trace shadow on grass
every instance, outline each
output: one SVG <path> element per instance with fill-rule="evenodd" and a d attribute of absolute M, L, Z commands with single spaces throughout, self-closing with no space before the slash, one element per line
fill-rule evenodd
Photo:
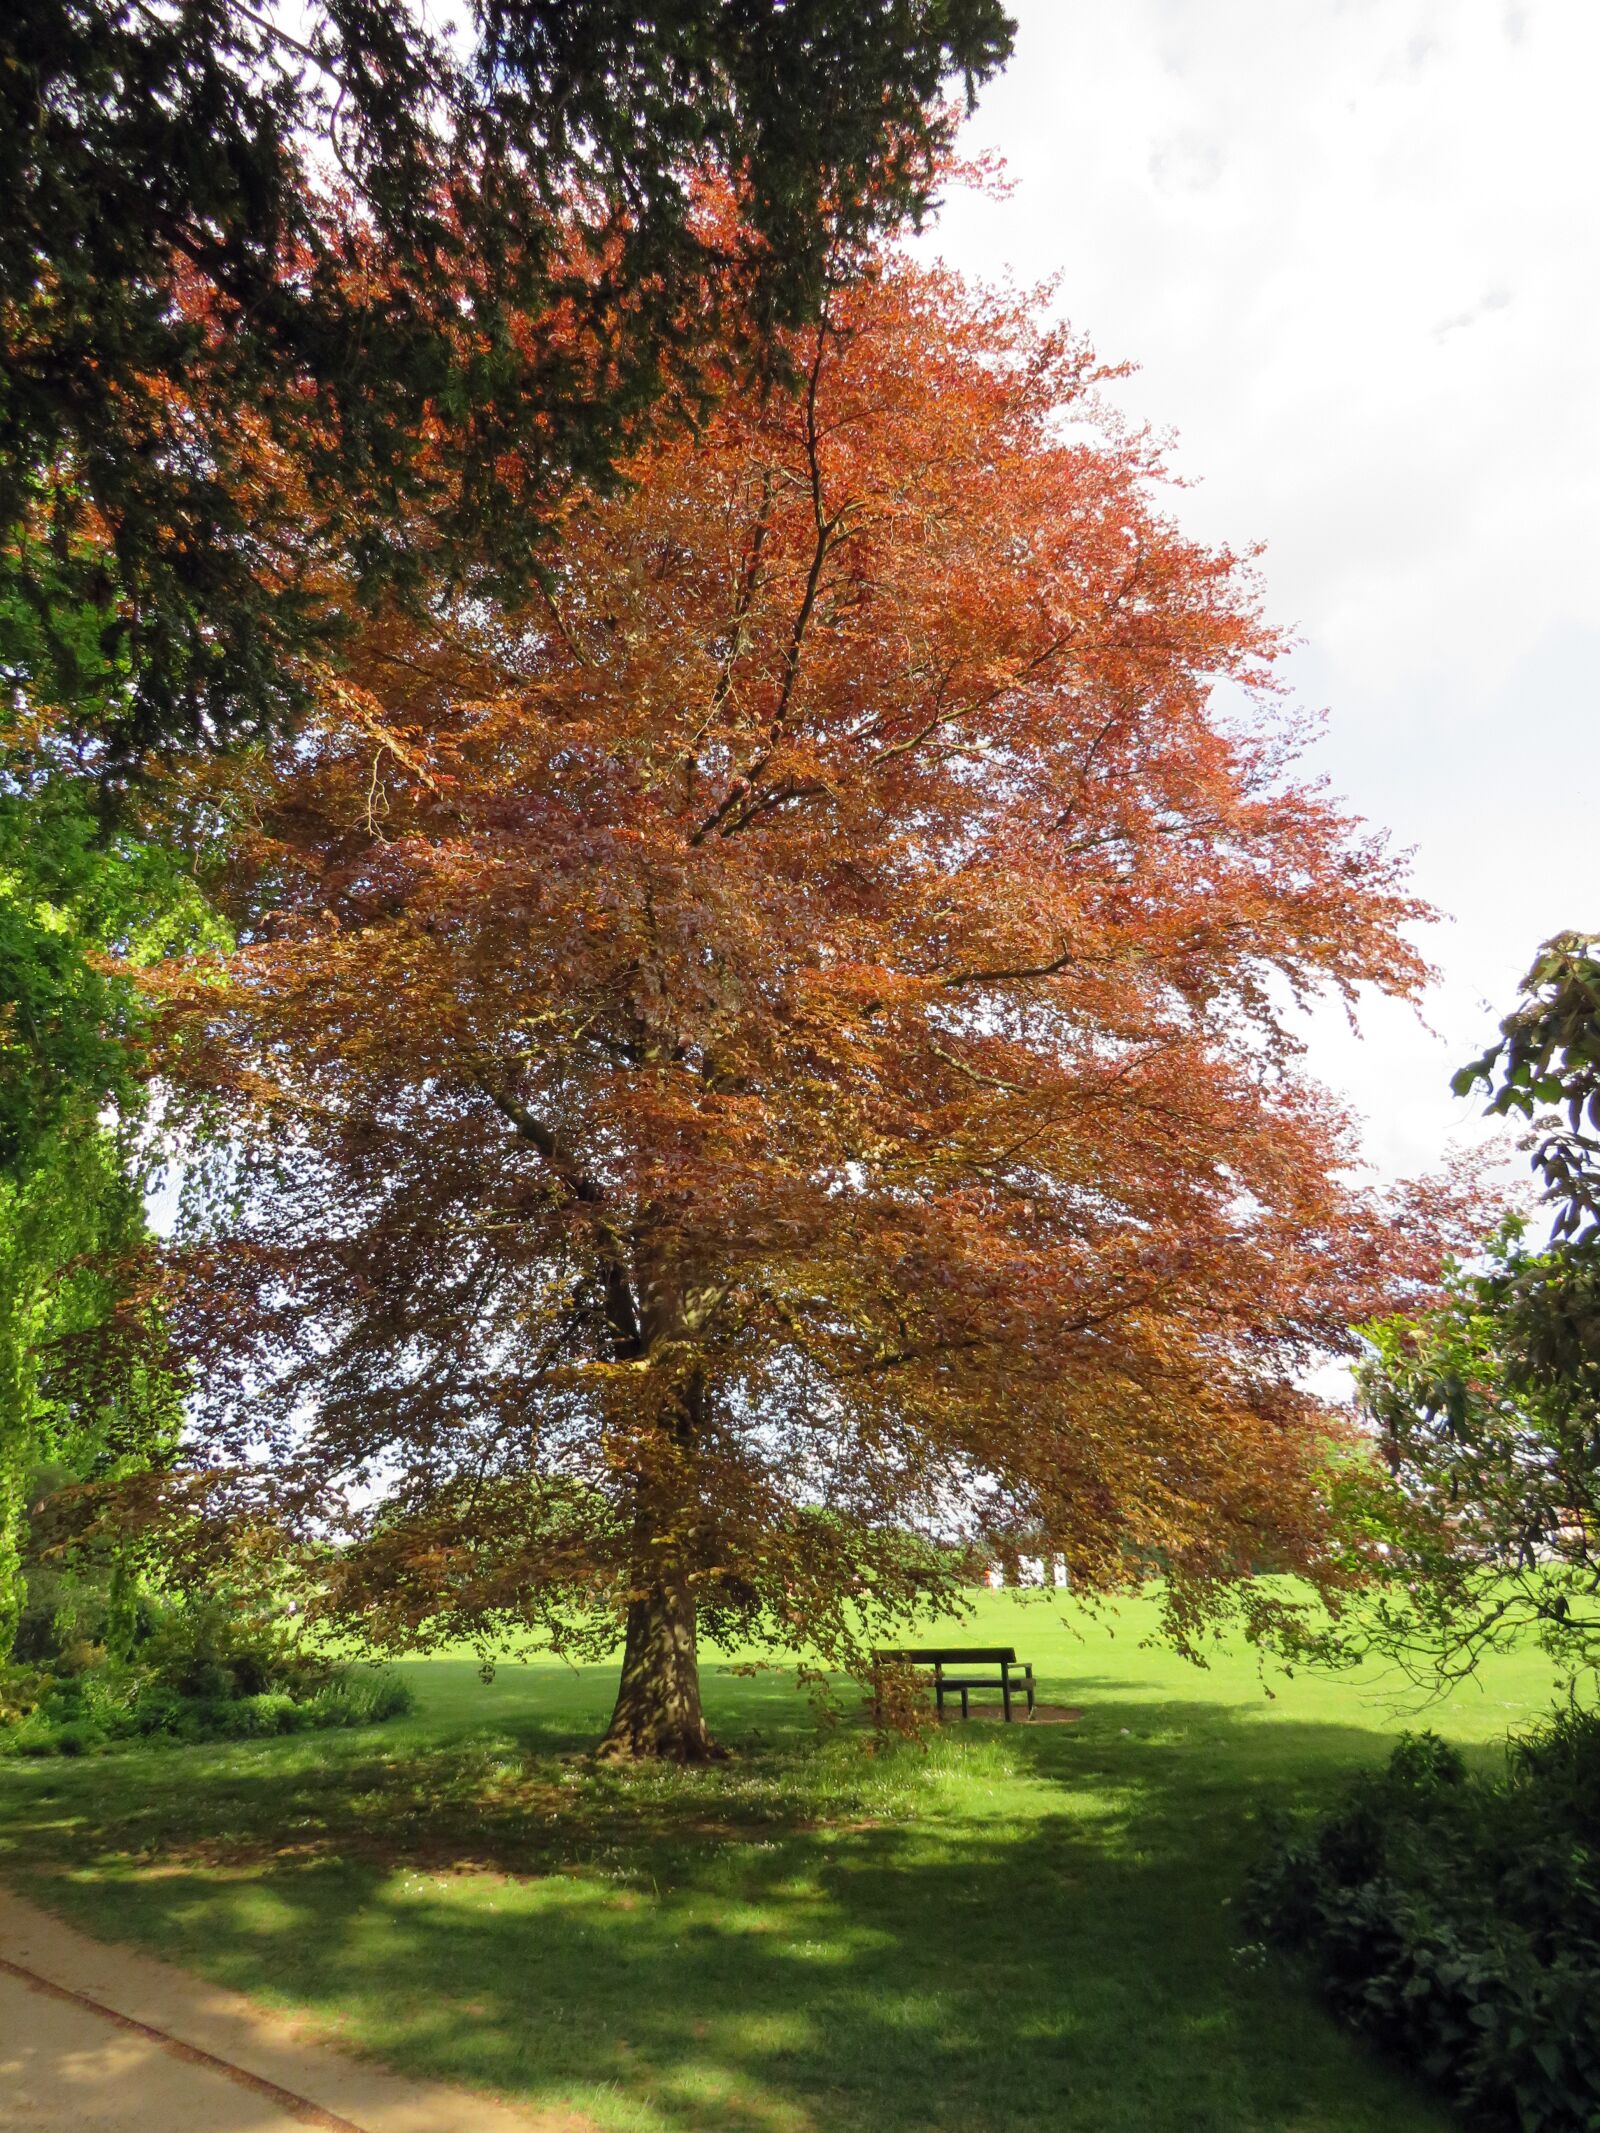
<path fill-rule="evenodd" d="M 1422 2095 L 1371 2062 L 1238 1937 L 1233 1899 L 1262 1841 L 1262 1811 L 1311 1803 L 1389 1743 L 1364 1728 L 1255 1719 L 1226 1704 L 1152 1701 L 1106 1679 L 1076 1682 L 1081 1727 L 947 1729 L 930 1748 L 872 1756 L 858 1735 L 819 1740 L 787 1685 L 758 1676 L 736 1692 L 738 1762 L 719 1772 L 595 1773 L 574 1758 L 594 1736 L 582 1696 L 542 1723 L 509 1695 L 482 1725 L 445 1743 L 422 1721 L 317 1746 L 296 1741 L 19 1773 L 5 1817 L 1 1862 L 39 1900 L 234 1985 L 335 2018 L 349 2040 L 414 2070 L 586 2110 L 598 2125 L 642 2133 L 1041 2133 L 1434 2133 L 1448 2122 Z"/>

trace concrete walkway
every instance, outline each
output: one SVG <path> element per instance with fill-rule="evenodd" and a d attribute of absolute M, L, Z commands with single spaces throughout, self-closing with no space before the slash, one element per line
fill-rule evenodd
<path fill-rule="evenodd" d="M 571 2114 L 516 2110 L 460 2090 L 406 2080 L 344 2056 L 317 2041 L 306 2027 L 151 1958 L 89 1939 L 13 1895 L 0 1889 L 0 2126 L 7 2133 L 287 2133 L 307 2126 L 328 2133 L 593 2133 L 592 2122 Z"/>

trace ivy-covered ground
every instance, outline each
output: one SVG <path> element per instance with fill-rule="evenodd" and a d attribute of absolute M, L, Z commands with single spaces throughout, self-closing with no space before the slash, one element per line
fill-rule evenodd
<path fill-rule="evenodd" d="M 737 1759 L 709 1772 L 596 1773 L 582 1757 L 609 1710 L 610 1671 L 508 1665 L 486 1686 L 469 1659 L 408 1665 L 416 1712 L 377 1731 L 148 1749 L 0 1767 L 0 1875 L 100 1936 L 134 1942 L 270 2003 L 311 2013 L 341 2040 L 406 2069 L 575 2110 L 609 2133 L 1440 2133 L 1451 2121 L 1401 2071 L 1374 2062 L 1237 1926 L 1238 1896 L 1271 1812 L 1330 1799 L 1351 1768 L 1382 1758 L 1403 1726 L 1424 1722 L 1464 1744 L 1488 1744 L 1546 1707 L 1551 1685 L 1537 1658 L 1498 1661 L 1480 1683 L 1419 1714 L 1376 1677 L 1281 1681 L 1268 1701 L 1248 1653 L 1229 1650 L 1203 1673 L 1140 1643 L 1154 1616 L 1130 1607 L 1112 1631 L 1036 1597 L 994 1594 L 950 1638 L 1014 1643 L 1037 1666 L 1045 1699 L 1083 1714 L 1070 1724 L 949 1727 L 930 1747 L 879 1751 L 855 1722 L 824 1730 L 788 1678 L 707 1667 L 709 1713 Z"/>

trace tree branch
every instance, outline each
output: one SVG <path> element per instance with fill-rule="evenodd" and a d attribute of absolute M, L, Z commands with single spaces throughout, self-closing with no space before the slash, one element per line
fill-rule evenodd
<path fill-rule="evenodd" d="M 936 714 L 916 733 L 883 748 L 870 758 L 869 767 L 876 769 L 893 759 L 913 752 L 938 731 L 987 709 L 1009 691 L 1031 679 L 1069 643 L 1074 632 L 1069 630 L 1059 635 L 1024 664 L 1018 672 L 973 701 Z M 941 682 L 940 696 L 950 676 L 953 668 L 947 670 Z"/>
<path fill-rule="evenodd" d="M 980 1071 L 934 1042 L 930 1042 L 930 1048 L 935 1056 L 975 1084 L 1002 1092 L 1023 1096 L 1034 1093 L 1023 1086 Z"/>
<path fill-rule="evenodd" d="M 814 608 L 825 562 L 846 509 L 826 516 L 824 508 L 817 411 L 817 399 L 830 326 L 826 314 L 819 325 L 816 352 L 810 372 L 806 400 L 806 434 L 810 492 L 815 533 L 813 551 L 800 606 L 791 629 L 778 702 L 761 744 L 721 801 L 689 837 L 695 847 L 722 827 L 730 814 L 751 796 L 755 782 L 769 763 L 785 730 L 799 673 L 804 640 Z"/>
<path fill-rule="evenodd" d="M 721 664 L 706 713 L 690 742 L 685 764 L 691 778 L 697 749 L 716 722 L 732 690 L 734 670 L 745 644 L 745 631 L 759 584 L 760 563 L 771 528 L 771 510 L 774 482 L 773 469 L 763 468 L 760 501 L 733 607 L 728 650 Z"/>
<path fill-rule="evenodd" d="M 1040 964 L 959 971 L 945 978 L 942 982 L 947 989 L 956 989 L 969 984 L 1015 982 L 1047 977 L 1058 973 L 1075 960 L 1073 949 L 1066 947 L 1054 959 Z"/>
<path fill-rule="evenodd" d="M 617 1341 L 620 1360 L 641 1353 L 644 1344 L 639 1313 L 633 1292 L 624 1240 L 601 1211 L 604 1201 L 603 1187 L 588 1174 L 539 1117 L 508 1090 L 497 1084 L 485 1070 L 475 1070 L 471 1079 L 519 1135 L 539 1152 L 577 1202 L 594 1215 L 607 1320 Z"/>

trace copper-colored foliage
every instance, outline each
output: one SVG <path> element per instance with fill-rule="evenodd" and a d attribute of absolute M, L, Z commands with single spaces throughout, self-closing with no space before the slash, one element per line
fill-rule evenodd
<path fill-rule="evenodd" d="M 627 493 L 574 511 L 547 598 L 515 617 L 460 602 L 434 625 L 374 628 L 310 730 L 271 759 L 214 767 L 194 798 L 241 824 L 229 888 L 244 943 L 228 961 L 167 973 L 166 1072 L 221 1104 L 242 1194 L 177 1258 L 175 1326 L 196 1360 L 205 1455 L 254 1461 L 278 1516 L 310 1535 L 346 1518 L 332 1602 L 391 1642 L 530 1621 L 580 1649 L 608 1640 L 630 1592 L 836 1652 L 874 1597 L 893 1608 L 940 1574 L 903 1536 L 1029 1532 L 1101 1589 L 1165 1566 L 1180 1627 L 1253 1567 L 1290 1566 L 1337 1584 L 1312 1477 L 1330 1419 L 1294 1387 L 1303 1367 L 1428 1270 L 1438 1224 L 1399 1222 L 1349 1181 L 1347 1124 L 1299 1074 L 1284 1010 L 1313 989 L 1412 991 L 1423 971 L 1400 929 L 1418 912 L 1395 860 L 1292 768 L 1297 731 L 1270 691 L 1278 640 L 1259 618 L 1247 560 L 1194 545 L 1159 510 L 1150 445 L 1097 413 L 1092 358 L 1038 309 L 890 260 L 794 349 L 794 382 L 728 399 L 700 435 L 653 447 Z"/>

